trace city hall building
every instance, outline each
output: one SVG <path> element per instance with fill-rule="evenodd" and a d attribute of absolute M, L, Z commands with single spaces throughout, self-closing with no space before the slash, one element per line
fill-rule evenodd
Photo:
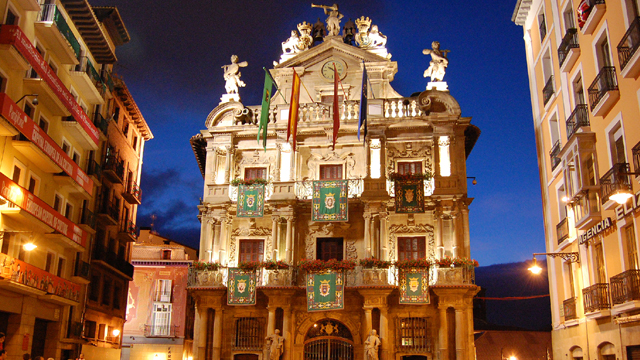
<path fill-rule="evenodd" d="M 243 86 L 238 76 L 205 121 L 205 128 L 190 140 L 204 180 L 202 203 L 198 206 L 201 223 L 199 261 L 189 271 L 188 289 L 196 301 L 193 359 L 269 359 L 271 346 L 265 339 L 278 331 L 284 338 L 281 359 L 363 359 L 367 339 L 375 329 L 381 342 L 378 352 L 380 359 L 413 359 L 474 360 L 472 298 L 479 289 L 474 283 L 474 266 L 438 265 L 437 260 L 470 257 L 469 206 L 473 200 L 467 197 L 466 161 L 480 133 L 441 81 L 434 81 L 428 90 L 405 97 L 396 92 L 391 84 L 399 65 L 390 59 L 381 36 L 368 17 L 345 23 L 340 35 L 320 22 L 313 26 L 303 22 L 283 45 L 283 55 L 269 72 L 283 96 L 268 91 L 269 107 L 243 104 L 234 85 Z M 401 289 L 403 274 L 396 266 L 369 269 L 359 265 L 343 273 L 341 307 L 315 312 L 307 294 L 306 272 L 300 267 L 278 270 L 258 269 L 246 289 L 231 271 L 242 262 L 280 260 L 295 266 L 303 260 L 360 260 L 370 258 L 393 261 L 426 259 L 432 262 L 420 301 L 404 304 Z M 398 187 L 391 178 L 429 173 L 432 177 L 419 183 L 403 201 L 420 195 L 421 205 L 410 210 L 396 203 Z M 298 75 L 301 82 L 295 149 L 287 137 L 291 94 Z M 363 142 L 364 126 L 358 140 L 358 127 L 363 83 L 369 88 L 365 111 L 367 134 Z M 322 203 L 316 203 L 319 183 L 333 180 L 343 187 L 336 193 L 329 191 Z M 319 217 L 318 211 L 334 206 L 333 200 L 339 203 L 341 212 L 334 221 Z M 256 199 L 242 186 L 257 178 L 266 183 Z M 238 292 L 255 291 L 255 297 L 248 304 L 234 305 Z M 266 131 L 258 144 L 259 123 L 262 117 L 268 120 Z M 233 66 L 247 66 L 234 57 L 226 72 L 233 76 Z M 340 127 L 334 142 L 334 112 L 338 112 Z M 256 212 L 246 212 L 255 200 L 261 208 Z M 334 76 L 338 76 L 341 82 L 335 94 Z M 220 269 L 205 263 L 220 263 Z M 368 81 L 362 82 L 365 67 Z"/>

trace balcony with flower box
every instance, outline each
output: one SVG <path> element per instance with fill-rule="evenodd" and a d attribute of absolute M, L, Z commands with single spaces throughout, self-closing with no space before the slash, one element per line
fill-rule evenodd
<path fill-rule="evenodd" d="M 632 190 L 628 174 L 630 171 L 628 163 L 617 163 L 600 178 L 601 190 L 601 199 L 604 209 L 608 210 L 617 206 L 617 202 L 610 200 L 610 196 L 622 192 L 630 192 Z"/>
<path fill-rule="evenodd" d="M 620 96 L 615 67 L 611 66 L 602 68 L 588 89 L 588 94 L 591 112 L 595 116 L 605 116 L 618 100 Z"/>
<path fill-rule="evenodd" d="M 635 78 L 640 72 L 640 52 L 637 51 L 640 46 L 640 17 L 637 17 L 631 24 L 623 37 L 617 47 L 620 64 L 621 74 L 624 78 Z"/>
<path fill-rule="evenodd" d="M 565 35 L 558 49 L 558 57 L 560 65 L 561 72 L 568 72 L 570 71 L 580 55 L 580 46 L 578 41 L 577 28 L 570 28 Z"/>
<path fill-rule="evenodd" d="M 131 219 L 126 219 L 122 224 L 122 226 L 119 231 L 118 234 L 118 238 L 123 241 L 128 242 L 134 242 L 137 240 L 138 236 L 136 230 L 136 226 Z"/>
<path fill-rule="evenodd" d="M 610 312 L 611 304 L 609 298 L 609 289 L 607 283 L 597 283 L 582 290 L 584 305 L 584 312 L 588 318 L 597 318 L 610 316 Z"/>
<path fill-rule="evenodd" d="M 103 82 L 100 76 L 94 67 L 90 59 L 86 56 L 81 56 L 79 60 L 80 63 L 74 67 L 70 74 L 72 79 L 79 90 L 83 94 L 83 98 L 91 104 L 103 104 L 104 100 L 103 95 L 106 90 L 106 86 Z"/>
<path fill-rule="evenodd" d="M 585 4 L 588 0 L 581 0 L 580 7 L 584 9 L 584 12 L 588 15 L 581 27 L 583 34 L 588 35 L 592 34 L 597 27 L 600 22 L 606 11 L 606 7 L 605 0 L 589 0 L 590 5 Z M 579 23 L 583 20 L 578 19 Z"/>
<path fill-rule="evenodd" d="M 141 190 L 139 185 L 135 182 L 130 179 L 129 180 L 124 192 L 123 191 L 122 196 L 129 204 L 136 205 L 141 205 Z"/>
<path fill-rule="evenodd" d="M 612 307 L 612 315 L 616 315 L 622 313 L 640 309 L 640 270 L 632 269 L 623 272 L 610 278 Z"/>
<path fill-rule="evenodd" d="M 217 263 L 210 263 L 199 261 L 194 261 L 188 269 L 188 273 L 187 284 L 188 288 L 215 288 L 226 287 L 227 281 L 227 268 L 221 266 Z"/>
<path fill-rule="evenodd" d="M 35 23 L 36 34 L 42 41 L 46 43 L 46 47 L 50 49 L 57 49 L 56 54 L 59 60 L 64 64 L 71 64 L 76 65 L 79 63 L 78 59 L 80 52 L 80 45 L 60 10 L 56 4 L 42 4 L 37 20 Z"/>

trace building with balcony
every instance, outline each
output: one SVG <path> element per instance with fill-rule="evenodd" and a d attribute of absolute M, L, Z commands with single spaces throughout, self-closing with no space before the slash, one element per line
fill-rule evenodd
<path fill-rule="evenodd" d="M 10 359 L 20 359 L 23 353 L 59 359 L 73 359 L 83 352 L 87 358 L 120 358 L 121 329 L 124 323 L 127 285 L 133 274 L 133 267 L 129 262 L 129 244 L 136 238 L 135 217 L 140 200 L 139 177 L 144 141 L 153 138 L 122 79 L 112 76 L 116 46 L 129 42 L 129 35 L 116 8 L 93 7 L 85 0 L 64 0 L 40 2 L 33 0 L 0 0 L 1 14 L 0 39 L 0 136 L 4 144 L 0 153 L 0 330 L 8 335 L 4 347 Z M 115 150 L 122 169 L 121 183 L 117 183 L 102 172 Z"/>
<path fill-rule="evenodd" d="M 547 257 L 553 328 L 553 357 L 630 360 L 640 356 L 640 292 L 638 287 L 640 263 L 638 259 L 640 215 L 637 210 L 640 205 L 638 177 L 640 173 L 640 111 L 638 75 L 640 71 L 640 35 L 638 3 L 632 0 L 518 0 L 511 20 L 523 28 L 542 193 L 547 253 L 575 253 L 578 259 L 567 256 Z M 554 94 L 548 95 L 548 81 L 553 83 Z"/>
<path fill-rule="evenodd" d="M 141 229 L 138 240 L 131 248 L 131 262 L 134 267 L 133 281 L 129 284 L 126 321 L 123 331 L 123 346 L 122 359 L 151 359 L 160 353 L 163 358 L 188 359 L 191 355 L 191 345 L 193 336 L 194 307 L 192 298 L 187 293 L 188 268 L 197 256 L 196 250 L 161 236 L 147 229 Z"/>
<path fill-rule="evenodd" d="M 370 50 L 346 43 L 342 36 L 324 36 L 310 48 L 287 54 L 269 71 L 284 96 L 273 95 L 267 116 L 266 145 L 255 142 L 262 110 L 259 106 L 245 106 L 235 94 L 226 94 L 205 120 L 205 129 L 190 140 L 204 180 L 203 201 L 199 206 L 201 225 L 199 264 L 190 269 L 188 284 L 196 305 L 193 359 L 268 359 L 265 338 L 279 331 L 284 337 L 282 359 L 364 359 L 364 343 L 373 329 L 381 336 L 380 359 L 431 359 L 468 360 L 474 358 L 472 298 L 479 289 L 474 283 L 474 267 L 437 266 L 436 260 L 470 257 L 469 206 L 472 200 L 467 197 L 466 161 L 481 131 L 463 116 L 458 102 L 447 91 L 427 90 L 404 98 L 390 86 L 399 65 L 387 57 L 383 45 Z M 359 261 L 368 258 L 395 261 L 426 259 L 431 261 L 419 305 L 400 304 L 400 282 L 406 271 L 393 266 L 384 269 L 356 267 L 343 273 L 343 310 L 307 311 L 306 272 L 299 265 L 302 259 Z M 293 266 L 278 270 L 261 269 L 247 272 L 255 279 L 255 304 L 235 307 L 227 297 L 235 283 L 229 279 L 231 269 L 249 261 L 280 260 Z M 340 200 L 349 221 L 312 221 L 314 187 L 332 181 L 342 184 Z M 426 172 L 433 176 L 415 188 L 425 203 L 412 211 L 396 210 L 396 190 L 392 175 L 421 176 Z M 235 183 L 255 179 L 264 179 L 264 213 L 249 218 L 237 206 L 245 188 Z M 295 70 L 309 93 L 301 89 L 297 128 L 297 147 L 287 140 L 287 122 Z M 368 104 L 366 108 L 367 138 L 357 138 L 364 67 L 370 80 Z M 341 125 L 333 148 L 333 113 L 338 112 Z M 334 77 L 337 72 L 343 87 L 334 94 Z M 334 96 L 339 98 L 338 107 L 333 104 Z"/>

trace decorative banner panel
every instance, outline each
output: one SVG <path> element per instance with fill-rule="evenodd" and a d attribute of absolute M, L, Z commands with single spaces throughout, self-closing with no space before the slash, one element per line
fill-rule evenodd
<path fill-rule="evenodd" d="M 337 310 L 344 308 L 343 293 L 344 295 L 344 276 L 343 272 L 328 271 L 320 273 L 306 273 L 306 286 L 308 311 L 314 311 Z"/>
<path fill-rule="evenodd" d="M 327 221 L 331 222 L 344 221 L 348 221 L 348 180 L 330 180 L 328 181 L 313 181 L 313 188 L 312 211 L 312 221 Z"/>
<path fill-rule="evenodd" d="M 246 217 L 248 218 L 263 217 L 264 209 L 264 198 L 265 188 L 264 184 L 244 185 L 240 184 L 238 190 L 237 213 L 237 217 Z"/>
<path fill-rule="evenodd" d="M 400 275 L 400 284 L 399 288 L 400 294 L 399 304 L 410 304 L 421 305 L 430 303 L 428 283 L 429 276 L 428 269 L 412 269 L 410 270 L 401 270 Z"/>
<path fill-rule="evenodd" d="M 257 280 L 256 271 L 245 271 L 238 268 L 228 268 L 228 282 L 227 301 L 228 305 L 256 305 L 256 282 Z"/>
<path fill-rule="evenodd" d="M 424 188 L 423 179 L 418 180 L 395 180 L 395 209 L 396 213 L 425 213 L 424 198 Z"/>

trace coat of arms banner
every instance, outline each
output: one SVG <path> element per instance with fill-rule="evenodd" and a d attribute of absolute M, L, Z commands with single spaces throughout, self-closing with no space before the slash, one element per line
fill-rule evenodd
<path fill-rule="evenodd" d="M 328 271 L 320 273 L 306 273 L 306 280 L 307 306 L 308 311 L 314 311 L 337 310 L 344 308 L 343 293 L 344 295 L 344 276 L 343 272 Z"/>
<path fill-rule="evenodd" d="M 228 268 L 228 282 L 227 301 L 228 305 L 256 305 L 256 282 L 257 280 L 256 271 L 245 271 L 239 268 Z"/>
<path fill-rule="evenodd" d="M 417 305 L 428 304 L 430 303 L 428 283 L 429 275 L 428 269 L 411 269 L 409 270 L 402 270 L 400 276 L 400 285 L 399 287 L 400 295 L 399 304 L 413 304 Z"/>
<path fill-rule="evenodd" d="M 348 221 L 348 180 L 330 180 L 328 181 L 313 181 L 313 188 L 312 211 L 312 221 Z"/>
<path fill-rule="evenodd" d="M 264 198 L 265 188 L 264 184 L 255 184 L 251 185 L 239 185 L 238 191 L 237 212 L 237 217 L 253 218 L 258 217 L 263 217 L 264 209 Z"/>
<path fill-rule="evenodd" d="M 412 179 L 408 180 L 395 180 L 395 213 L 425 213 L 424 198 L 424 185 L 422 179 L 415 180 Z"/>

